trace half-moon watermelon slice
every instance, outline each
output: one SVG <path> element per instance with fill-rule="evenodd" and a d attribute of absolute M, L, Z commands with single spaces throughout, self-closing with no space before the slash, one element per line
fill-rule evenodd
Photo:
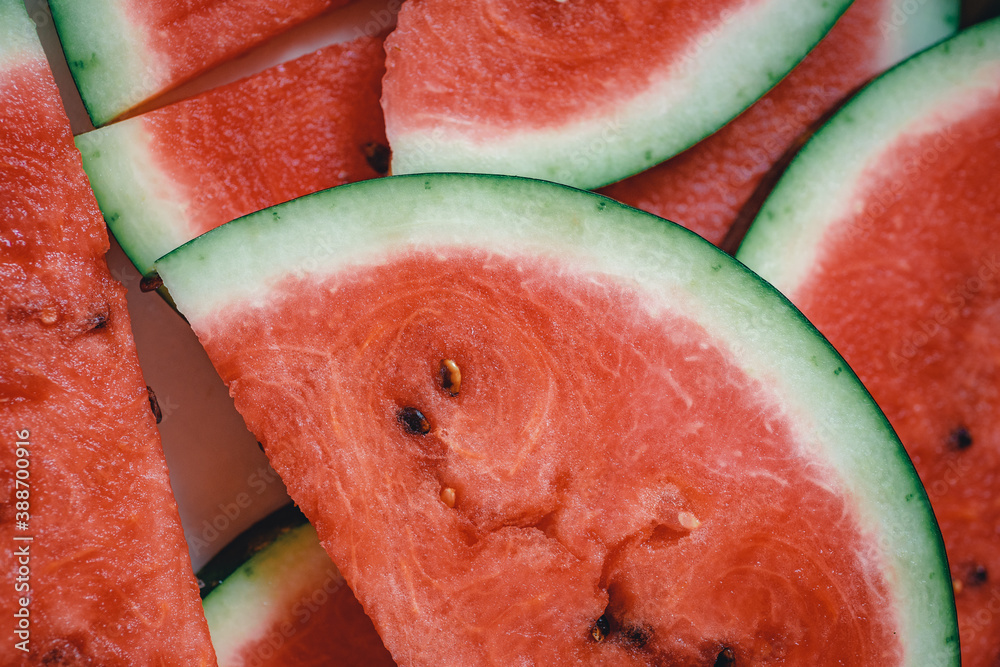
<path fill-rule="evenodd" d="M 377 632 L 338 570 L 320 544 L 314 529 L 294 507 L 288 506 L 261 520 L 219 553 L 199 574 L 199 580 L 220 574 L 222 578 L 203 588 L 204 606 L 220 667 L 275 667 L 311 665 L 335 665 L 339 667 L 396 667 Z"/>
<path fill-rule="evenodd" d="M 817 47 L 774 89 L 721 130 L 675 158 L 602 190 L 607 196 L 678 223 L 719 245 L 772 168 L 780 163 L 815 122 L 863 84 L 914 53 L 952 35 L 958 26 L 959 0 L 934 0 L 916 5 L 910 0 L 856 0 Z"/>
<path fill-rule="evenodd" d="M 197 96 L 76 137 L 85 168 L 108 225 L 132 262 L 144 275 L 151 271 L 154 260 L 202 233 L 235 218 L 311 192 L 384 174 L 388 167 L 388 150 L 379 100 L 385 59 L 381 38 L 362 37 L 350 42 L 330 45 L 299 58 Z"/>
<path fill-rule="evenodd" d="M 753 225 L 737 256 L 787 294 L 845 355 L 880 404 L 907 447 L 928 490 L 947 545 L 958 608 L 964 666 L 994 666 L 1000 658 L 1000 508 L 997 498 L 1000 450 L 1000 216 L 1000 20 L 971 29 L 908 62 L 875 82 L 836 116 L 798 156 Z"/>
<path fill-rule="evenodd" d="M 400 11 L 397 27 L 387 40 L 387 69 L 383 99 L 394 174 L 448 171 L 509 174 L 535 177 L 587 188 L 602 186 L 651 167 L 685 149 L 725 124 L 779 81 L 817 43 L 851 2 L 847 1 L 743 0 L 634 0 L 593 2 L 541 0 L 477 0 L 456 4 L 447 0 L 408 0 Z"/>
<path fill-rule="evenodd" d="M 0 229 L 0 533 L 1 609 L 4 617 L 0 661 L 5 666 L 73 665 L 205 667 L 216 664 L 151 407 L 151 398 L 139 368 L 122 286 L 112 278 L 104 257 L 110 241 L 83 172 L 60 97 L 35 30 L 21 0 L 0 0 Z"/>
<path fill-rule="evenodd" d="M 94 124 L 100 126 L 147 100 L 178 85 L 213 66 L 237 55 L 292 26 L 319 14 L 326 9 L 347 4 L 348 0 L 199 0 L 195 2 L 176 2 L 169 0 L 49 0 L 55 26 L 82 99 Z"/>
<path fill-rule="evenodd" d="M 958 649 L 951 591 L 939 536 L 920 482 L 887 423 L 846 365 L 785 300 L 743 267 L 688 231 L 602 197 L 544 182 L 497 176 L 427 175 L 370 180 L 311 195 L 219 227 L 156 262 L 165 284 L 203 343 L 250 426 L 399 664 L 955 665 Z"/>

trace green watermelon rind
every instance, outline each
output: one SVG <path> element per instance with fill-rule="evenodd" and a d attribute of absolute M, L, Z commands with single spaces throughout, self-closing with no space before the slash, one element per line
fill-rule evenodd
<path fill-rule="evenodd" d="M 553 129 L 497 129 L 495 135 L 483 140 L 481 123 L 470 127 L 476 137 L 464 135 L 464 119 L 446 126 L 443 119 L 436 119 L 433 129 L 397 130 L 390 96 L 383 96 L 389 142 L 393 149 L 391 173 L 460 172 L 515 175 L 547 180 L 587 189 L 599 188 L 651 167 L 694 145 L 742 112 L 782 79 L 825 35 L 850 4 L 850 0 L 804 3 L 799 0 L 768 0 L 747 4 L 747 10 L 726 15 L 717 29 L 702 37 L 659 78 L 654 77 L 647 91 L 588 118 L 578 118 Z M 386 78 L 386 91 L 390 90 L 391 66 Z M 392 45 L 387 41 L 390 63 L 393 56 Z"/>
<path fill-rule="evenodd" d="M 185 198 L 173 191 L 170 179 L 165 179 L 150 147 L 152 139 L 141 115 L 75 137 L 75 143 L 81 154 L 83 165 L 106 222 L 127 256 L 143 275 L 151 274 L 155 260 L 196 235 L 186 228 L 187 215 L 184 208 Z"/>
<path fill-rule="evenodd" d="M 548 183 L 512 177 L 436 174 L 379 179 L 335 188 L 252 214 L 216 229 L 161 258 L 155 266 L 180 309 L 198 330 L 199 323 L 224 308 L 250 318 L 256 308 L 268 308 L 268 291 L 283 278 L 327 273 L 370 265 L 403 248 L 472 245 L 499 253 L 541 255 L 585 271 L 606 274 L 642 290 L 654 305 L 694 319 L 728 346 L 741 369 L 774 392 L 803 442 L 817 443 L 815 452 L 839 474 L 839 483 L 857 502 L 860 522 L 873 533 L 900 616 L 900 629 L 907 665 L 958 665 L 958 637 L 952 592 L 943 544 L 925 492 L 903 448 L 880 411 L 845 362 L 792 305 L 764 281 L 696 235 L 673 224 L 599 196 Z"/>
<path fill-rule="evenodd" d="M 207 562 L 197 573 L 199 588 L 203 600 L 238 569 L 260 551 L 266 548 L 284 533 L 307 522 L 306 518 L 295 504 L 289 503 L 256 522 L 226 545 Z"/>
<path fill-rule="evenodd" d="M 853 219 L 859 198 L 869 195 L 864 189 L 868 169 L 887 154 L 904 133 L 935 133 L 949 118 L 975 110 L 968 100 L 977 93 L 1000 95 L 1000 18 L 967 29 L 956 36 L 909 59 L 872 82 L 829 121 L 796 156 L 755 219 L 736 256 L 780 290 L 792 295 L 813 268 L 824 246 L 823 238 L 840 224 Z"/>
<path fill-rule="evenodd" d="M 128 19 L 123 2 L 119 0 L 48 0 L 52 16 L 68 65 L 88 114 L 95 126 L 101 126 L 135 106 L 159 90 L 163 74 L 148 50 L 142 30 Z"/>
<path fill-rule="evenodd" d="M 236 664 L 241 652 L 254 643 L 268 639 L 268 633 L 290 616 L 292 605 L 302 597 L 325 588 L 335 590 L 347 584 L 322 547 L 312 525 L 306 523 L 282 532 L 274 541 L 251 557 L 204 598 L 203 606 L 212 640 L 220 665 Z"/>

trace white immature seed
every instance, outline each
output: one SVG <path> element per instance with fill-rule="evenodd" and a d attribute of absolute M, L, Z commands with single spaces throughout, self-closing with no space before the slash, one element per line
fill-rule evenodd
<path fill-rule="evenodd" d="M 678 513 L 678 521 L 683 528 L 689 531 L 692 531 L 700 527 L 701 523 L 699 519 L 691 512 L 683 511 Z"/>
<path fill-rule="evenodd" d="M 440 498 L 445 505 L 450 508 L 454 508 L 457 498 L 455 489 L 450 487 L 445 487 L 441 492 Z"/>

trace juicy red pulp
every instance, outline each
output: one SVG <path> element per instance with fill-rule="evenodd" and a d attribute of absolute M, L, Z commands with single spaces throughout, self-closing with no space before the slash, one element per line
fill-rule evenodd
<path fill-rule="evenodd" d="M 190 222 L 184 234 L 189 239 L 238 217 L 318 190 L 382 175 L 387 168 L 386 138 L 379 100 L 385 64 L 381 38 L 363 37 L 348 43 L 335 44 L 196 97 L 142 115 L 143 130 L 149 135 L 154 164 L 165 174 Z"/>
<path fill-rule="evenodd" d="M 1000 504 L 996 492 L 1000 461 L 1000 316 L 1000 195 L 995 182 L 1000 169 L 1000 99 L 967 100 L 968 116 L 929 135 L 916 132 L 899 140 L 865 180 L 869 185 L 860 195 L 862 212 L 834 226 L 816 270 L 797 291 L 796 303 L 840 350 L 879 403 L 905 445 L 925 485 L 944 537 L 954 581 L 964 666 L 993 666 L 1000 657 L 1000 617 L 994 612 L 1000 602 L 998 532 L 1000 528 Z"/>
<path fill-rule="evenodd" d="M 657 75 L 685 64 L 676 62 L 697 46 L 697 39 L 720 29 L 730 15 L 752 3 L 730 0 L 690 2 L 686 0 L 634 0 L 614 2 L 555 2 L 548 0 L 489 0 L 455 5 L 447 0 L 419 0 L 402 5 L 398 28 L 387 38 L 388 68 L 385 100 L 393 118 L 405 118 L 407 129 L 436 127 L 441 115 L 451 116 L 456 96 L 462 100 L 461 112 L 470 132 L 491 136 L 498 126 L 515 129 L 557 127 L 571 119 L 592 118 L 622 99 L 644 93 Z"/>
<path fill-rule="evenodd" d="M 451 248 L 399 256 L 380 266 L 351 269 L 319 281 L 288 279 L 252 315 L 239 306 L 198 324 L 199 334 L 251 426 L 398 661 L 406 664 L 508 662 L 527 654 L 539 664 L 577 660 L 625 664 L 711 665 L 729 650 L 744 664 L 870 664 L 899 662 L 901 651 L 885 580 L 860 554 L 868 552 L 852 507 L 822 463 L 803 456 L 788 423 L 763 388 L 744 374 L 700 326 L 672 314 L 652 315 L 642 298 L 602 276 L 580 276 L 554 263 Z M 441 385 L 443 359 L 454 361 L 463 376 L 457 396 Z M 428 428 L 410 429 L 399 413 L 418 409 Z M 601 617 L 607 620 L 607 636 L 596 642 L 592 632 Z"/>
<path fill-rule="evenodd" d="M 167 660 L 198 667 L 215 662 L 147 393 L 136 358 L 122 286 L 110 275 L 104 256 L 109 244 L 104 223 L 85 178 L 55 83 L 39 46 L 0 73 L 0 248 L 0 424 L 7 446 L 0 448 L 0 524 L 4 541 L 30 553 L 4 549 L 0 561 L 9 582 L 0 593 L 0 605 L 12 615 L 21 608 L 29 614 L 30 629 L 22 651 L 11 626 L 0 649 L 0 663 L 7 665 L 92 664 L 113 666 L 161 664 Z M 19 513 L 31 515 L 26 527 L 17 528 Z M 14 575 L 22 566 L 31 573 L 22 575 L 16 590 Z"/>

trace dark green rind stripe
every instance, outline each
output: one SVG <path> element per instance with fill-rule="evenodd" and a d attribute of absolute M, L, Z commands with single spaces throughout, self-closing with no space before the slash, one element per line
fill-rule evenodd
<path fill-rule="evenodd" d="M 206 597 L 239 568 L 261 551 L 267 548 L 288 531 L 307 522 L 306 518 L 295 505 L 289 504 L 277 510 L 254 524 L 228 544 L 196 573 L 202 599 Z"/>

